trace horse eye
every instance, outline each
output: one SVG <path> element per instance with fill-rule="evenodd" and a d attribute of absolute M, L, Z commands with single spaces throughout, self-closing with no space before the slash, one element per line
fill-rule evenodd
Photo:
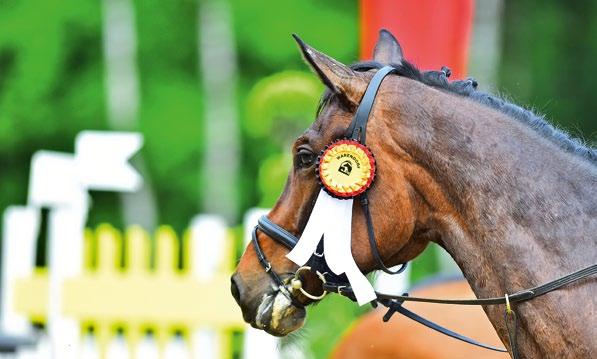
<path fill-rule="evenodd" d="M 307 149 L 302 148 L 298 151 L 296 155 L 296 164 L 300 167 L 305 168 L 310 166 L 313 164 L 315 156 L 314 153 Z"/>

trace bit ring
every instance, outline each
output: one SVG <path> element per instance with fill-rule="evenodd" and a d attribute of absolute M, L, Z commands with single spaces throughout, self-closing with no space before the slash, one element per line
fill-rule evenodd
<path fill-rule="evenodd" d="M 328 292 L 324 290 L 322 294 L 318 296 L 312 294 L 307 292 L 302 286 L 302 282 L 299 277 L 299 274 L 303 271 L 312 271 L 311 267 L 307 266 L 299 267 L 295 273 L 294 277 L 291 281 L 292 288 L 297 289 L 305 296 L 310 299 L 318 301 L 324 298 L 327 293 Z M 316 271 L 317 276 L 321 280 L 322 284 L 326 284 L 326 280 L 324 275 L 318 271 Z"/>

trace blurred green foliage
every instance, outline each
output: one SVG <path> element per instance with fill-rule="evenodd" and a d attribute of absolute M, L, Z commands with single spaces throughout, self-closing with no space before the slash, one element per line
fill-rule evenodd
<path fill-rule="evenodd" d="M 500 89 L 511 97 L 515 103 L 531 107 L 539 113 L 545 114 L 549 120 L 566 129 L 574 135 L 594 144 L 597 136 L 597 122 L 594 117 L 597 112 L 597 101 L 595 101 L 595 84 L 592 80 L 592 70 L 596 67 L 597 49 L 597 2 L 589 0 L 575 1 L 556 1 L 519 0 L 506 2 L 503 17 L 503 44 L 502 63 L 499 73 Z"/>
<path fill-rule="evenodd" d="M 244 131 L 250 138 L 267 143 L 269 154 L 263 153 L 263 158 L 259 168 L 258 178 L 259 198 L 259 206 L 267 208 L 273 206 L 283 189 L 291 163 L 290 148 L 297 135 L 310 125 L 315 115 L 315 108 L 323 87 L 314 75 L 308 72 L 290 71 L 283 71 L 259 80 L 248 93 L 244 115 Z"/>
<path fill-rule="evenodd" d="M 0 213 L 8 204 L 25 204 L 30 157 L 34 152 L 43 148 L 72 152 L 75 136 L 81 130 L 91 128 L 105 128 L 105 113 L 101 48 L 101 22 L 99 2 L 82 2 L 67 0 L 58 2 L 32 1 L 9 1 L 0 3 Z"/>
<path fill-rule="evenodd" d="M 271 163 L 270 159 L 288 153 L 291 140 L 300 134 L 314 118 L 321 87 L 305 65 L 291 36 L 292 32 L 339 60 L 350 63 L 357 59 L 357 31 L 358 27 L 357 2 L 337 0 L 322 2 L 313 0 L 297 2 L 292 1 L 282 2 L 263 0 L 248 1 L 232 0 L 232 8 L 238 49 L 240 78 L 239 91 L 241 102 L 241 120 L 243 124 L 241 197 L 239 203 L 242 210 L 257 205 L 272 205 L 272 200 L 277 197 L 285 179 L 280 180 L 278 174 L 287 173 L 291 162 L 286 162 L 287 168 L 274 170 L 276 176 L 268 192 L 257 182 L 265 175 L 258 163 Z M 297 84 L 296 88 L 292 89 L 281 81 L 285 79 Z M 272 131 L 264 137 L 262 127 Z M 274 89 L 278 89 L 283 92 L 276 95 Z M 253 98 L 258 101 L 254 104 L 250 102 Z M 291 111 L 283 112 L 285 106 Z"/>
<path fill-rule="evenodd" d="M 289 71 L 283 71 L 264 78 L 256 83 L 247 95 L 244 128 L 247 134 L 251 136 L 272 141 L 283 145 L 291 143 L 297 135 L 310 125 L 314 117 L 314 106 L 317 102 L 323 88 L 318 79 L 309 72 Z"/>
<path fill-rule="evenodd" d="M 200 84 L 201 76 L 198 70 L 197 23 L 198 5 L 197 1 L 178 1 L 134 0 L 138 49 L 137 53 L 141 94 L 141 100 L 139 116 L 139 129 L 146 138 L 143 151 L 159 210 L 159 222 L 171 224 L 180 231 L 187 226 L 191 216 L 197 213 L 202 194 L 200 190 L 201 156 L 203 152 L 202 142 L 202 88 Z"/>

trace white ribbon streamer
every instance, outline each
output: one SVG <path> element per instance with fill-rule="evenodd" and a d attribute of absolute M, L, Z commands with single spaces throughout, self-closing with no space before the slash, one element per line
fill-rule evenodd
<path fill-rule="evenodd" d="M 330 269 L 338 276 L 345 272 L 359 305 L 367 304 L 376 298 L 373 287 L 359 269 L 354 260 L 351 250 L 351 235 L 353 199 L 341 200 L 332 197 L 322 189 L 319 194 L 314 207 L 302 235 L 297 244 L 291 252 L 287 254 L 287 258 L 300 266 L 304 265 L 316 250 L 319 242 L 323 235 L 325 259 Z"/>

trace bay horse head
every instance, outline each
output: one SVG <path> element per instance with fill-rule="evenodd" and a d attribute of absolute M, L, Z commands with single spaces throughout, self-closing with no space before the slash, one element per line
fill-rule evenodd
<path fill-rule="evenodd" d="M 365 273 L 408 262 L 422 252 L 430 241 L 438 243 L 455 259 L 478 297 L 496 297 L 545 282 L 592 263 L 597 254 L 594 238 L 597 228 L 597 203 L 594 191 L 597 180 L 597 150 L 584 146 L 531 112 L 499 98 L 477 91 L 475 80 L 448 81 L 449 70 L 421 72 L 403 58 L 401 47 L 390 33 L 382 31 L 374 52 L 373 61 L 347 66 L 297 40 L 305 60 L 327 88 L 315 121 L 292 145 L 293 162 L 284 191 L 267 217 L 254 232 L 253 240 L 244 253 L 232 278 L 232 293 L 242 310 L 245 321 L 274 335 L 283 336 L 301 327 L 306 315 L 305 306 L 320 299 L 324 293 L 325 270 L 304 270 L 286 257 L 309 222 L 322 187 L 320 157 L 330 144 L 347 137 L 347 129 L 352 128 L 364 102 L 368 103 L 366 147 L 374 154 L 375 180 L 366 192 L 365 200 L 355 200 L 352 212 L 350 252 L 360 272 Z M 521 304 L 518 313 L 534 320 L 523 320 L 518 337 L 528 357 L 566 356 L 571 349 L 581 357 L 590 350 L 592 331 L 574 318 L 577 312 L 590 313 L 596 282 L 592 286 L 576 287 L 575 297 L 561 292 L 542 297 L 531 305 Z M 484 309 L 503 341 L 508 336 L 501 308 L 488 306 Z M 561 345 L 570 338 L 574 339 L 574 345 Z M 345 165 L 340 172 L 356 172 Z M 368 96 L 373 83 L 376 96 Z M 545 329 L 548 322 L 560 325 Z"/>
<path fill-rule="evenodd" d="M 382 31 L 374 52 L 374 60 L 371 64 L 371 71 L 357 71 L 312 48 L 296 38 L 305 59 L 327 88 L 316 120 L 292 145 L 293 163 L 284 191 L 268 216 L 270 220 L 295 235 L 300 235 L 309 217 L 320 188 L 315 171 L 318 154 L 331 142 L 344 136 L 356 109 L 376 69 L 381 65 L 393 64 L 398 66 L 403 62 L 401 46 L 389 32 Z M 377 244 L 384 262 L 389 266 L 405 262 L 417 256 L 435 234 L 422 224 L 429 221 L 431 215 L 426 204 L 409 183 L 409 178 L 417 169 L 410 156 L 395 143 L 391 135 L 397 128 L 391 124 L 401 117 L 409 117 L 409 113 L 399 113 L 389 103 L 390 93 L 406 88 L 413 81 L 391 77 L 386 79 L 380 89 L 369 120 L 367 145 L 375 155 L 378 171 L 374 186 L 368 192 L 371 204 L 371 213 L 374 218 Z M 241 307 L 245 321 L 274 335 L 286 335 L 302 326 L 306 314 L 303 306 L 313 301 L 298 292 L 293 294 L 301 305 L 291 302 L 264 271 L 260 264 L 253 244 L 248 245 L 232 278 L 232 293 Z M 352 228 L 352 253 L 356 263 L 364 274 L 377 269 L 367 238 L 367 230 L 361 207 L 355 204 Z M 261 232 L 256 235 L 264 253 L 271 262 L 271 267 L 285 280 L 290 281 L 298 267 L 285 257 L 289 250 Z M 321 283 L 315 276 L 305 272 L 303 281 L 307 291 L 316 294 L 322 292 Z M 344 164 L 341 170 L 348 171 L 349 167 Z"/>

